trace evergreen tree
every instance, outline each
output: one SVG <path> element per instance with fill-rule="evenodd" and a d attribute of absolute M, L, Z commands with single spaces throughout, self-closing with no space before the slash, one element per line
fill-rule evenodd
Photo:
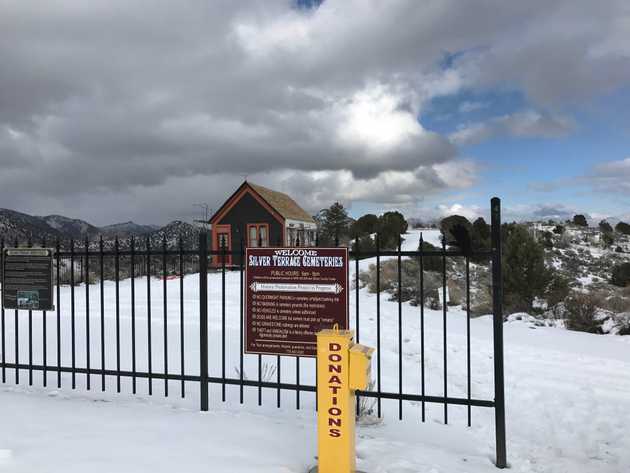
<path fill-rule="evenodd" d="M 318 228 L 320 245 L 324 245 L 329 246 L 334 245 L 336 240 L 340 241 L 348 239 L 349 231 L 352 221 L 343 205 L 336 201 L 332 206 L 327 209 L 322 209 L 315 217 Z"/>
<path fill-rule="evenodd" d="M 408 228 L 408 224 L 403 215 L 397 211 L 383 213 L 383 215 L 379 217 L 379 229 L 380 247 L 383 249 L 393 249 L 397 248 L 402 234 L 406 233 Z"/>
<path fill-rule="evenodd" d="M 613 268 L 611 282 L 614 286 L 623 287 L 630 285 L 630 263 L 626 262 L 617 265 Z"/>
<path fill-rule="evenodd" d="M 544 247 L 549 249 L 553 248 L 554 244 L 553 235 L 552 233 L 548 231 L 544 231 L 542 234 L 541 242 Z"/>
<path fill-rule="evenodd" d="M 535 240 L 524 226 L 515 224 L 505 224 L 503 228 L 504 249 L 503 254 L 504 300 L 506 310 L 513 312 L 530 310 L 535 299 L 544 295 L 550 281 L 550 272 L 545 265 L 543 246 Z"/>
<path fill-rule="evenodd" d="M 378 232 L 379 226 L 379 217 L 373 214 L 366 214 L 361 217 L 353 223 L 351 230 L 351 235 L 352 237 L 369 235 Z"/>
<path fill-rule="evenodd" d="M 614 233 L 610 233 L 604 232 L 606 233 L 602 233 L 601 239 L 602 245 L 605 249 L 611 246 L 615 243 Z"/>
<path fill-rule="evenodd" d="M 604 220 L 601 220 L 599 224 L 599 229 L 602 233 L 607 234 L 613 233 L 613 228 L 609 223 Z"/>
<path fill-rule="evenodd" d="M 482 241 L 490 240 L 491 234 L 491 230 L 490 225 L 487 224 L 483 217 L 478 217 L 473 223 L 473 235 L 477 238 L 472 238 Z"/>
<path fill-rule="evenodd" d="M 630 226 L 628 223 L 624 222 L 620 222 L 615 226 L 615 230 L 619 233 L 621 233 L 625 235 L 630 235 Z"/>
<path fill-rule="evenodd" d="M 491 244 L 491 228 L 481 216 L 472 223 L 472 250 L 485 250 L 490 248 Z M 487 262 L 487 259 L 481 258 L 473 258 L 474 262 L 483 263 Z"/>
<path fill-rule="evenodd" d="M 454 215 L 444 218 L 440 223 L 440 229 L 443 236 L 448 244 L 456 246 L 462 249 L 469 248 L 471 247 L 471 243 L 472 225 L 464 216 Z"/>
<path fill-rule="evenodd" d="M 570 287 L 568 278 L 567 278 L 560 273 L 556 273 L 551 276 L 547 287 L 545 295 L 549 307 L 554 306 L 564 301 L 570 294 Z"/>
<path fill-rule="evenodd" d="M 399 235 L 407 232 L 408 228 L 408 224 L 404 217 L 400 212 L 396 211 L 390 211 L 384 213 L 379 219 L 381 230 L 382 231 L 387 227 Z"/>
<path fill-rule="evenodd" d="M 423 256 L 422 259 L 423 267 L 424 271 L 429 271 L 442 272 L 443 266 L 442 257 L 438 256 Z M 418 244 L 418 251 L 435 251 L 440 250 L 430 243 L 422 240 L 422 245 Z M 420 256 L 415 257 L 419 266 L 420 263 Z"/>
<path fill-rule="evenodd" d="M 577 226 L 585 227 L 589 226 L 585 216 L 581 214 L 580 214 L 573 216 L 573 224 Z"/>
<path fill-rule="evenodd" d="M 362 254 L 357 259 L 362 259 L 370 257 L 369 253 L 374 252 L 376 248 L 375 241 L 370 235 L 366 235 L 358 237 L 358 246 L 357 243 L 356 238 L 351 241 L 352 248 L 355 252 L 357 251 Z M 363 255 L 363 253 L 368 253 L 368 255 Z"/>

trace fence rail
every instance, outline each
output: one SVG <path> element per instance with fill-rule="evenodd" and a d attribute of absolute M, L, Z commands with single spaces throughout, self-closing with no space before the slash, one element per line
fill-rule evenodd
<path fill-rule="evenodd" d="M 142 249 L 132 238 L 129 248 L 121 249 L 117 239 L 112 249 L 105 249 L 102 239 L 96 247 L 86 240 L 81 245 L 71 242 L 68 249 L 55 242 L 56 307 L 54 313 L 41 313 L 40 341 L 34 342 L 34 311 L 1 311 L 1 382 L 21 383 L 20 373 L 28 373 L 28 385 L 34 384 L 33 372 L 42 372 L 42 386 L 49 386 L 48 374 L 56 374 L 56 387 L 61 388 L 68 373 L 72 389 L 77 389 L 77 378 L 83 377 L 87 391 L 94 389 L 93 380 L 103 392 L 115 380 L 115 392 L 122 392 L 122 379 L 131 380 L 131 393 L 136 394 L 144 382 L 147 395 L 153 395 L 157 383 L 162 384 L 164 396 L 169 396 L 172 381 L 179 385 L 178 396 L 186 398 L 188 383 L 199 384 L 200 410 L 209 410 L 209 385 L 220 387 L 221 401 L 227 401 L 226 386 L 238 386 L 238 402 L 245 403 L 245 388 L 257 388 L 258 405 L 263 404 L 263 390 L 275 390 L 277 407 L 281 406 L 282 392 L 295 392 L 295 408 L 301 409 L 303 393 L 316 392 L 313 360 L 292 357 L 294 368 L 289 381 L 282 379 L 282 357 L 276 357 L 273 369 L 264 363 L 262 355 L 244 355 L 241 336 L 235 377 L 227 375 L 227 305 L 239 316 L 238 335 L 243 333 L 243 241 L 238 249 L 209 251 L 207 234 L 201 232 L 197 248 L 184 248 L 181 239 L 171 248 L 164 239 L 160 247 L 152 247 L 148 239 Z M 361 315 L 366 301 L 360 298 L 360 261 L 365 258 L 375 258 L 376 272 L 375 310 L 376 376 L 374 389 L 357 393 L 358 397 L 375 400 L 377 417 L 383 416 L 382 400 L 397 400 L 398 418 L 403 419 L 404 402 L 420 403 L 421 421 L 427 421 L 426 404 L 442 405 L 444 423 L 449 423 L 449 406 L 466 406 L 468 426 L 472 423 L 472 407 L 493 408 L 495 412 L 496 466 L 506 467 L 505 407 L 504 402 L 500 218 L 500 201 L 494 198 L 491 207 L 491 249 L 468 251 L 446 249 L 445 242 L 438 250 L 424 250 L 421 240 L 417 251 L 391 250 L 381 250 L 377 236 L 375 251 L 362 251 L 354 241 L 350 253 L 354 276 L 354 329 L 359 343 L 367 322 Z M 471 289 L 470 258 L 485 258 L 492 262 L 494 399 L 477 399 L 472 396 L 471 350 Z M 448 362 L 447 261 L 452 258 L 464 258 L 466 330 L 466 396 L 459 397 L 449 394 Z M 425 311 L 425 263 L 428 258 L 440 258 L 442 283 L 442 395 L 428 394 L 427 385 Z M 415 258 L 421 266 L 417 283 L 419 299 L 420 379 L 416 390 L 410 392 L 404 385 L 403 339 L 404 325 L 402 291 L 402 258 Z M 383 387 L 383 327 L 381 270 L 383 266 L 383 257 L 397 260 L 397 310 L 395 315 L 397 388 Z M 220 273 L 220 289 L 215 298 L 210 298 L 208 273 Z M 217 318 L 218 339 L 209 339 L 209 313 Z M 229 269 L 224 263 L 228 254 L 241 255 L 239 267 Z M 228 275 L 239 295 L 227 300 Z M 27 349 L 19 346 L 24 337 L 20 331 L 27 316 Z M 198 288 L 184 282 L 186 274 L 198 275 Z M 209 258 L 222 255 L 220 267 L 209 268 Z M 127 280 L 125 297 L 121 293 L 121 273 Z M 246 377 L 246 368 L 257 371 L 255 380 Z M 34 347 L 41 350 L 38 362 L 34 362 Z M 161 323 L 162 333 L 155 333 L 157 323 Z M 10 327 L 13 332 L 12 344 L 8 336 Z M 176 281 L 169 282 L 168 275 L 176 276 Z M 234 283 L 234 273 L 238 273 L 238 284 Z M 11 351 L 13 360 L 6 359 Z"/>

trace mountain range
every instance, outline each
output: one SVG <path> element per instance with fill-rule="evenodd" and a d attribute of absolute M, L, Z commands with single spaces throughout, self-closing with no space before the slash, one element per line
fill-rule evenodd
<path fill-rule="evenodd" d="M 131 238 L 143 241 L 149 240 L 152 246 L 160 245 L 165 239 L 169 245 L 175 244 L 180 236 L 186 243 L 190 243 L 198 233 L 198 228 L 185 222 L 179 221 L 174 221 L 162 227 L 151 225 L 142 225 L 130 221 L 99 227 L 79 219 L 75 219 L 59 215 L 34 216 L 8 209 L 0 209 L 0 238 L 5 241 L 5 245 L 9 245 L 16 241 L 21 243 L 30 242 L 37 244 L 45 241 L 49 244 L 58 240 L 65 242 L 72 240 L 82 242 L 87 239 L 94 242 L 102 236 L 104 240 L 110 242 L 118 238 L 122 246 L 129 246 Z"/>

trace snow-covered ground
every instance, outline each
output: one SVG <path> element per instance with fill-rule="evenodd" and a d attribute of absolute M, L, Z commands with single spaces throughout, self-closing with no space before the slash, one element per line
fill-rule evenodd
<path fill-rule="evenodd" d="M 55 389 L 56 373 L 48 373 L 49 388 L 42 388 L 42 372 L 34 372 L 34 387 L 28 387 L 28 372 L 20 371 L 20 386 L 14 385 L 14 371 L 7 370 L 7 384 L 0 385 L 0 471 L 23 472 L 123 471 L 144 472 L 304 472 L 314 461 L 316 446 L 314 395 L 302 393 L 300 412 L 295 409 L 295 392 L 282 392 L 282 408 L 276 408 L 276 389 L 264 389 L 263 407 L 257 405 L 257 388 L 245 388 L 245 405 L 239 405 L 238 386 L 227 386 L 227 403 L 221 403 L 220 386 L 211 386 L 210 413 L 199 413 L 198 383 L 186 384 L 186 398 L 181 400 L 178 382 L 169 382 L 169 398 L 164 398 L 164 381 L 153 380 L 153 396 L 147 396 L 147 380 L 138 379 L 138 396 L 131 395 L 131 380 L 122 378 L 122 394 L 115 394 L 115 378 L 107 378 L 107 393 L 100 392 L 100 378 L 92 376 L 92 391 L 85 391 L 85 375 L 77 375 L 77 390 L 70 390 L 70 375 L 64 374 L 62 390 Z M 630 337 L 592 335 L 548 327 L 535 328 L 527 320 L 505 323 L 505 361 L 507 408 L 508 460 L 514 472 L 627 472 L 630 466 Z M 449 407 L 449 426 L 442 425 L 442 406 L 427 404 L 427 423 L 420 423 L 420 405 L 404 402 L 404 420 L 399 422 L 397 401 L 383 401 L 384 422 L 358 428 L 358 467 L 372 473 L 451 472 L 493 472 L 494 420 L 492 408 L 472 408 L 473 427 L 467 428 L 465 407 Z M 493 399 L 492 321 L 488 316 L 471 320 L 473 398 Z M 451 308 L 448 315 L 448 396 L 466 397 L 466 321 L 464 312 Z M 382 388 L 386 391 L 398 391 L 398 304 L 381 295 L 381 338 Z M 419 308 L 403 303 L 403 383 L 405 392 L 420 392 Z M 426 310 L 426 345 L 427 395 L 442 395 L 442 312 Z M 199 373 L 198 275 L 189 275 L 184 278 L 186 373 Z M 239 273 L 227 273 L 226 336 L 226 374 L 236 378 L 239 361 Z M 210 275 L 210 375 L 221 374 L 221 337 L 220 274 Z M 168 295 L 167 327 L 169 372 L 179 373 L 179 280 L 167 281 Z M 163 370 L 163 345 L 162 280 L 151 280 L 153 371 Z M 146 279 L 136 279 L 137 368 L 147 370 L 147 318 Z M 120 282 L 121 368 L 131 370 L 130 283 Z M 115 285 L 108 281 L 105 285 L 106 368 L 115 368 Z M 360 290 L 361 343 L 376 346 L 376 295 Z M 91 286 L 90 307 L 91 365 L 100 366 L 100 309 L 97 286 Z M 76 364 L 85 367 L 85 286 L 76 287 Z M 70 287 L 61 288 L 63 364 L 70 364 Z M 34 364 L 42 363 L 42 313 L 33 313 Z M 48 314 L 47 357 L 49 365 L 56 364 L 56 314 Z M 28 360 L 28 315 L 19 313 L 20 362 Z M 7 362 L 13 362 L 14 312 L 6 313 Z M 282 382 L 295 380 L 295 360 L 282 358 Z M 313 360 L 301 359 L 301 382 L 313 383 Z M 245 375 L 251 379 L 257 374 L 257 356 L 245 356 Z M 416 233 L 405 241 L 405 249 L 417 248 Z M 264 362 L 274 366 L 276 357 L 263 357 Z M 351 315 L 356 301 L 351 297 Z"/>

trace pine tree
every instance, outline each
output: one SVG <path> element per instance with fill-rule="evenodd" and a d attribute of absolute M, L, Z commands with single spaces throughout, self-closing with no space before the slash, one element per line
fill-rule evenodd
<path fill-rule="evenodd" d="M 589 225 L 585 216 L 581 214 L 580 214 L 573 216 L 573 224 L 577 226 L 587 227 Z"/>
<path fill-rule="evenodd" d="M 611 283 L 616 286 L 620 287 L 624 287 L 630 285 L 630 263 L 626 262 L 625 263 L 621 263 L 615 266 L 612 271 Z"/>
<path fill-rule="evenodd" d="M 406 233 L 408 228 L 408 224 L 403 215 L 397 211 L 383 213 L 385 214 L 379 217 L 379 229 L 380 247 L 383 249 L 393 249 L 397 248 L 402 234 Z"/>
<path fill-rule="evenodd" d="M 443 219 L 440 223 L 440 229 L 443 236 L 448 244 L 454 245 L 460 248 L 470 247 L 471 242 L 472 226 L 470 222 L 465 217 L 457 215 L 453 215 Z"/>
<path fill-rule="evenodd" d="M 629 224 L 625 222 L 620 222 L 615 226 L 615 230 L 619 233 L 625 234 L 626 235 L 630 235 L 630 224 Z"/>
<path fill-rule="evenodd" d="M 531 309 L 534 301 L 537 297 L 543 297 L 550 280 L 550 272 L 545 265 L 543 246 L 535 240 L 524 226 L 515 224 L 503 225 L 504 242 L 503 263 L 502 267 L 504 279 L 504 299 L 506 310 L 511 311 L 527 311 Z"/>
<path fill-rule="evenodd" d="M 351 236 L 354 238 L 358 236 L 363 236 L 379 232 L 378 231 L 379 225 L 379 217 L 373 214 L 366 214 L 361 217 L 353 223 L 351 230 Z"/>
<path fill-rule="evenodd" d="M 327 209 L 322 209 L 315 217 L 318 227 L 320 245 L 325 245 L 329 246 L 334 244 L 339 241 L 346 240 L 349 235 L 349 231 L 352 221 L 343 205 L 336 201 L 332 206 Z"/>
<path fill-rule="evenodd" d="M 609 223 L 604 220 L 601 220 L 599 224 L 599 229 L 602 233 L 607 234 L 613 233 L 613 228 Z"/>

